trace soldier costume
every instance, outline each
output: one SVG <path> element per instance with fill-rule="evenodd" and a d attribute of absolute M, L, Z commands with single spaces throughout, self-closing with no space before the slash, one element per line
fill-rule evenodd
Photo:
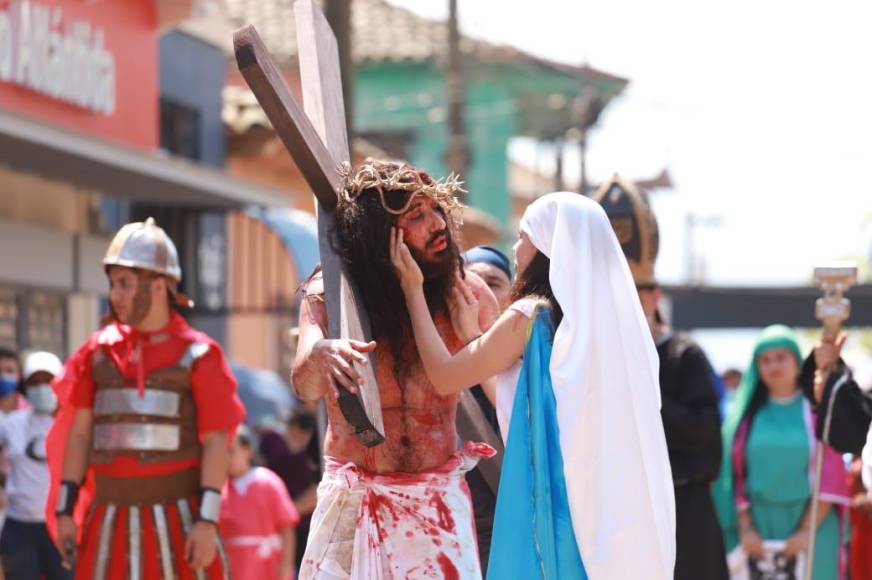
<path fill-rule="evenodd" d="M 717 580 L 728 578 L 723 540 L 710 493 L 711 483 L 717 478 L 722 454 L 718 401 L 713 369 L 700 347 L 687 335 L 670 332 L 658 312 L 655 317 L 662 333 L 655 339 L 660 362 L 661 411 L 675 488 L 677 545 L 675 573 L 676 580 Z M 600 187 L 593 198 L 604 207 L 630 266 L 638 290 L 651 290 L 659 287 L 653 272 L 659 246 L 659 232 L 656 218 L 650 207 L 646 193 L 631 183 L 616 175 Z"/>
<path fill-rule="evenodd" d="M 188 532 L 198 518 L 217 523 L 221 491 L 201 488 L 202 435 L 213 432 L 233 433 L 245 414 L 236 392 L 236 383 L 220 347 L 213 339 L 189 326 L 179 314 L 171 312 L 169 323 L 159 331 L 146 333 L 114 320 L 90 337 L 69 360 L 53 385 L 62 407 L 47 443 L 53 485 L 47 508 L 51 520 L 55 513 L 73 515 L 80 531 L 76 578 L 181 578 L 228 578 L 229 570 L 219 539 L 218 554 L 207 570 L 193 571 L 185 560 L 185 542 Z M 120 266 L 134 269 L 142 277 L 159 275 L 168 278 L 171 302 L 180 305 L 191 304 L 176 288 L 182 277 L 175 245 L 151 219 L 126 225 L 116 235 L 103 261 L 105 267 Z M 86 482 L 60 482 L 65 441 L 76 409 L 91 409 L 94 416 Z"/>

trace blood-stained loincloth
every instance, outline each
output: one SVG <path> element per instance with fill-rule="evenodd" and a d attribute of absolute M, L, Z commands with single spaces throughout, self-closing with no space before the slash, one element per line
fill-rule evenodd
<path fill-rule="evenodd" d="M 309 538 L 300 573 L 300 580 L 405 580 L 428 579 L 464 580 L 482 578 L 474 529 L 471 501 L 464 474 L 475 467 L 480 459 L 492 457 L 495 451 L 486 444 L 468 442 L 440 468 L 416 473 L 371 474 L 350 463 L 344 464 L 330 457 L 325 458 L 325 474 L 318 490 L 318 504 L 313 516 Z"/>

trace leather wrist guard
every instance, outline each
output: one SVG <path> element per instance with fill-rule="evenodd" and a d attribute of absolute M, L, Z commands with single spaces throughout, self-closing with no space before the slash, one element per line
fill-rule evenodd
<path fill-rule="evenodd" d="M 65 480 L 60 483 L 55 513 L 59 516 L 63 515 L 72 517 L 73 513 L 78 497 L 80 485 L 74 482 Z"/>
<path fill-rule="evenodd" d="M 220 517 L 221 495 L 220 491 L 213 488 L 201 487 L 200 490 L 199 507 L 197 521 L 205 521 L 217 525 Z"/>

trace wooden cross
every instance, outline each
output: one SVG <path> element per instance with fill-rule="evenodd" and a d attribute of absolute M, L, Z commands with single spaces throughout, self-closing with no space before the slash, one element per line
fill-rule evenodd
<path fill-rule="evenodd" d="M 490 459 L 482 461 L 478 464 L 478 468 L 483 478 L 495 496 L 498 491 L 502 463 L 505 450 L 501 437 L 491 426 L 471 391 L 467 389 L 461 392 L 456 419 L 457 430 L 460 437 L 464 440 L 480 441 L 486 443 L 495 449 L 496 455 Z"/>
<path fill-rule="evenodd" d="M 335 241 L 334 214 L 342 181 L 339 171 L 341 164 L 350 160 L 337 44 L 326 18 L 312 0 L 297 0 L 294 5 L 304 108 L 300 107 L 254 27 L 249 25 L 234 32 L 234 47 L 238 67 L 317 199 L 318 235 L 328 314 L 328 337 L 369 341 L 371 336 L 368 318 L 357 297 L 352 279 L 334 249 L 339 243 Z M 375 361 L 370 354 L 370 365 L 356 367 L 366 381 L 356 396 L 340 387 L 339 407 L 363 444 L 370 447 L 384 442 L 384 430 L 379 392 L 373 371 Z"/>

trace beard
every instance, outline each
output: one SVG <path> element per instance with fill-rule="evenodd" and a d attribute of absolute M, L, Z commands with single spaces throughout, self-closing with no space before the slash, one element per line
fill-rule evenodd
<path fill-rule="evenodd" d="M 455 273 L 460 270 L 460 251 L 449 229 L 434 233 L 425 245 L 425 250 L 439 242 L 444 238 L 446 242 L 446 248 L 436 254 L 436 260 L 426 260 L 421 252 L 414 248 L 410 247 L 410 252 L 422 271 L 424 279 L 424 293 L 429 308 L 432 314 L 443 312 L 447 309 L 449 292 L 453 286 Z"/>
<path fill-rule="evenodd" d="M 138 272 L 137 288 L 132 300 L 130 310 L 127 316 L 123 319 L 118 314 L 110 300 L 110 308 L 115 319 L 122 324 L 135 327 L 139 324 L 147 317 L 151 310 L 152 303 L 151 282 L 153 279 L 153 275 L 143 272 Z"/>

